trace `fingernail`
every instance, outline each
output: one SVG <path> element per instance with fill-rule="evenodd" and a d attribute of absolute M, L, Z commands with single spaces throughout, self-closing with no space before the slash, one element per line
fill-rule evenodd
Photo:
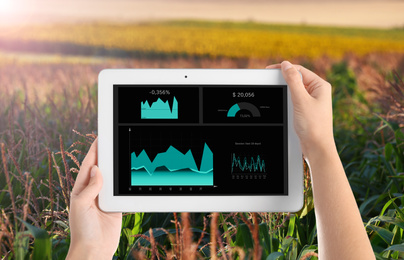
<path fill-rule="evenodd" d="M 282 63 L 282 67 L 284 71 L 287 71 L 288 69 L 292 68 L 293 65 L 288 61 L 283 61 Z"/>
<path fill-rule="evenodd" d="M 98 166 L 94 166 L 91 168 L 90 177 L 94 177 L 96 173 L 96 167 Z"/>

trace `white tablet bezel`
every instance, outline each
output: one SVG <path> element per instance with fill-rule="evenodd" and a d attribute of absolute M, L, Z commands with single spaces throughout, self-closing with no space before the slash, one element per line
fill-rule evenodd
<path fill-rule="evenodd" d="M 98 164 L 103 176 L 103 186 L 99 194 L 99 206 L 103 211 L 114 212 L 297 212 L 303 207 L 303 164 L 300 143 L 293 126 L 293 108 L 289 88 L 287 88 L 288 114 L 288 195 L 248 196 L 214 196 L 210 195 L 192 196 L 114 196 L 113 191 L 113 99 L 113 85 L 120 84 L 164 85 L 168 84 L 195 85 L 287 85 L 279 69 L 107 69 L 100 72 L 98 82 Z"/>

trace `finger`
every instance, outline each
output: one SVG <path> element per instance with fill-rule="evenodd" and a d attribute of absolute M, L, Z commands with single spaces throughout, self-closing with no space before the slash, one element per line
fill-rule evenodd
<path fill-rule="evenodd" d="M 86 185 L 87 187 L 90 177 L 90 170 L 92 166 L 97 164 L 97 159 L 98 141 L 98 137 L 93 143 L 90 148 L 85 158 L 84 159 L 80 168 L 79 174 L 77 176 L 74 187 L 73 186 L 72 194 L 78 195 L 84 188 Z"/>
<path fill-rule="evenodd" d="M 331 90 L 331 85 L 325 80 L 313 72 L 299 65 L 296 65 L 301 68 L 300 69 L 299 71 L 301 72 L 303 80 L 303 84 L 305 85 L 306 89 L 310 96 L 316 99 L 324 98 L 328 98 L 329 95 Z"/>
<path fill-rule="evenodd" d="M 296 104 L 304 102 L 309 96 L 308 92 L 306 90 L 301 77 L 298 71 L 295 66 L 293 66 L 290 62 L 286 61 L 281 62 L 282 73 L 284 78 L 288 85 L 290 90 L 293 103 Z"/>
<path fill-rule="evenodd" d="M 99 169 L 95 164 L 91 169 L 90 179 L 87 186 L 84 187 L 84 188 L 76 198 L 86 205 L 90 205 L 93 201 L 94 202 L 99 193 L 102 187 L 103 182 L 102 175 Z"/>
<path fill-rule="evenodd" d="M 89 170 L 92 166 L 97 164 L 97 157 L 98 143 L 98 139 L 99 138 L 95 139 L 82 163 L 81 168 L 81 170 L 84 166 L 84 169 Z"/>
<path fill-rule="evenodd" d="M 266 69 L 281 69 L 281 63 L 277 63 L 279 64 L 274 64 L 266 66 Z M 299 69 L 304 68 L 300 65 L 292 65 L 298 70 L 301 70 Z"/>
<path fill-rule="evenodd" d="M 318 75 L 302 66 L 303 65 L 293 65 L 296 69 L 302 73 L 303 79 L 303 84 L 307 86 L 311 84 L 314 80 L 324 81 L 323 79 L 318 76 Z M 277 64 L 274 64 L 266 66 L 266 69 L 280 69 L 281 67 L 281 63 Z"/>
<path fill-rule="evenodd" d="M 280 63 L 278 64 L 274 64 L 266 66 L 266 69 L 280 69 L 281 68 L 281 64 Z"/>
<path fill-rule="evenodd" d="M 297 70 L 302 74 L 303 82 L 304 85 L 306 86 L 310 86 L 312 85 L 321 83 L 322 84 L 326 82 L 326 81 L 310 70 L 300 65 L 294 65 Z"/>

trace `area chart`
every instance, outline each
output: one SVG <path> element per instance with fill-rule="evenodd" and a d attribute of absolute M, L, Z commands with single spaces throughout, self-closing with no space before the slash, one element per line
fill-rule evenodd
<path fill-rule="evenodd" d="M 198 168 L 191 150 L 189 150 L 184 154 L 171 145 L 165 152 L 158 153 L 152 161 L 144 149 L 137 156 L 135 152 L 131 152 L 131 186 L 169 186 L 173 185 L 180 186 L 184 185 L 203 186 L 213 186 L 213 153 L 205 142 L 200 165 Z"/>
<path fill-rule="evenodd" d="M 172 108 L 170 108 L 170 105 L 168 100 L 164 102 L 159 98 L 154 102 L 150 105 L 148 101 L 141 102 L 141 119 L 178 119 L 178 102 L 174 95 L 172 104 Z"/>

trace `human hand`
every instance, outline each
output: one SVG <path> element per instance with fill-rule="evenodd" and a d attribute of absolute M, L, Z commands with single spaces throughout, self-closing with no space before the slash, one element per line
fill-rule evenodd
<path fill-rule="evenodd" d="M 333 134 L 332 111 L 331 85 L 314 73 L 300 65 L 292 65 L 289 61 L 284 61 L 280 64 L 270 65 L 266 67 L 270 69 L 281 68 L 282 73 L 290 89 L 294 113 L 294 124 L 295 130 L 300 140 L 303 154 L 308 158 L 312 148 L 320 146 L 325 147 L 335 146 Z M 302 74 L 302 79 L 301 77 L 298 71 Z"/>
<path fill-rule="evenodd" d="M 303 154 L 309 162 L 316 220 L 319 259 L 375 259 L 371 244 L 363 224 L 360 212 L 336 148 L 333 135 L 331 85 L 309 70 L 299 65 L 293 65 L 285 61 L 280 64 L 271 65 L 266 68 L 280 68 L 290 90 L 294 111 L 294 126 L 301 143 Z M 298 72 L 302 74 L 303 81 Z"/>
<path fill-rule="evenodd" d="M 82 164 L 74 186 L 72 191 L 71 198 L 69 218 L 71 237 L 71 242 L 68 254 L 67 259 L 111 259 L 118 246 L 120 236 L 122 220 L 122 213 L 109 213 L 101 211 L 98 206 L 98 201 L 97 197 L 103 183 L 102 175 L 97 165 L 97 154 L 98 140 L 96 139 L 90 148 Z"/>

